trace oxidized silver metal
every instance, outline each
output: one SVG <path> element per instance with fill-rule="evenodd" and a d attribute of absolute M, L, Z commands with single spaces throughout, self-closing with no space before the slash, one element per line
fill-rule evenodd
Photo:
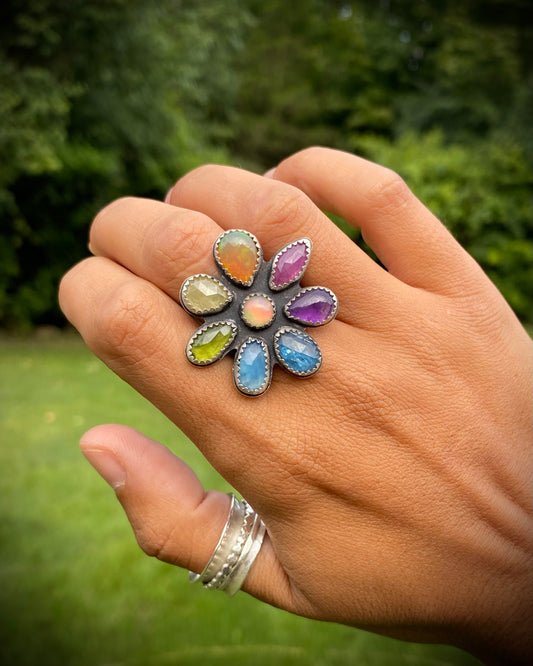
<path fill-rule="evenodd" d="M 281 248 L 269 261 L 265 261 L 260 244 L 254 235 L 241 229 L 230 229 L 221 234 L 213 246 L 213 255 L 220 273 L 217 277 L 204 274 L 187 278 L 180 291 L 180 301 L 186 310 L 203 323 L 193 334 L 186 345 L 186 355 L 189 361 L 197 366 L 208 366 L 229 354 L 234 354 L 233 377 L 235 386 L 243 394 L 252 397 L 262 395 L 270 387 L 274 365 L 278 365 L 293 375 L 300 377 L 310 377 L 318 371 L 322 364 L 322 356 L 319 346 L 304 329 L 329 323 L 337 314 L 338 302 L 332 291 L 324 287 L 315 287 L 328 296 L 331 310 L 325 318 L 315 320 L 312 315 L 313 303 L 298 308 L 294 307 L 291 315 L 290 309 L 297 299 L 314 290 L 314 286 L 301 288 L 300 283 L 309 263 L 313 245 L 309 238 L 300 238 Z M 256 263 L 253 269 L 253 276 L 247 281 L 237 279 L 219 253 L 220 242 L 230 233 L 244 234 L 252 241 L 256 251 Z M 197 276 L 214 278 L 232 298 L 220 308 L 199 310 L 187 303 L 187 286 Z M 214 325 L 226 325 L 231 327 L 233 333 L 221 349 L 215 345 L 213 355 L 200 361 L 192 353 L 202 347 L 197 338 Z M 243 308 L 251 297 L 265 297 L 272 306 L 272 317 L 268 323 L 248 310 L 245 317 Z M 301 337 L 302 346 L 288 349 L 286 344 L 278 344 L 281 333 L 290 329 Z M 252 340 L 260 342 L 263 355 L 256 360 L 249 346 Z M 303 249 L 306 257 L 300 260 L 294 250 L 298 245 Z M 312 321 L 307 321 L 307 316 L 296 317 L 295 312 L 308 311 Z M 291 265 L 291 260 L 299 268 L 292 273 L 286 267 Z M 304 347 L 308 339 L 312 340 L 313 346 Z M 313 351 L 312 357 L 305 358 L 307 351 Z M 287 255 L 282 263 L 285 253 L 293 251 L 293 255 Z M 288 276 L 280 279 L 285 270 Z M 280 269 L 274 279 L 276 267 Z"/>

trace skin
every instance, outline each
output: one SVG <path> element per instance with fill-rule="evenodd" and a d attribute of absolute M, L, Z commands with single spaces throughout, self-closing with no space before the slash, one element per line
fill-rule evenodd
<path fill-rule="evenodd" d="M 265 177 L 230 167 L 204 166 L 181 178 L 163 202 L 133 198 L 120 199 L 102 210 L 93 222 L 89 241 L 93 255 L 66 274 L 60 288 L 61 307 L 95 354 L 162 411 L 191 438 L 214 467 L 253 505 L 267 525 L 268 535 L 243 589 L 264 601 L 305 616 L 344 623 L 407 640 L 450 643 L 492 663 L 523 664 L 531 654 L 532 531 L 531 526 L 532 341 L 483 271 L 394 172 L 349 154 L 312 147 L 288 158 Z M 258 399 L 243 397 L 233 386 L 230 358 L 202 370 L 188 364 L 183 349 L 197 325 L 177 303 L 181 281 L 198 272 L 216 274 L 211 252 L 214 239 L 227 228 L 246 228 L 257 236 L 268 259 L 283 245 L 305 235 L 313 240 L 313 254 L 302 285 L 325 285 L 337 294 L 340 305 L 337 320 L 311 332 L 323 351 L 324 363 L 318 375 L 302 380 L 276 369 L 270 390 Z M 93 427 L 81 440 L 83 453 L 115 490 L 144 552 L 179 566 L 201 571 L 213 551 L 228 516 L 229 497 L 203 488 L 192 470 L 162 445 L 123 425 Z M 360 230 L 387 270 L 372 261 L 320 211 L 332 211 Z"/>

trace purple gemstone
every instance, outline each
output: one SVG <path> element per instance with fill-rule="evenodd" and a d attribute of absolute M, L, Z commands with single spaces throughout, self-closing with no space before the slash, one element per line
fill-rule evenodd
<path fill-rule="evenodd" d="M 270 283 L 271 288 L 275 290 L 281 289 L 297 281 L 303 274 L 307 266 L 310 252 L 310 241 L 303 239 L 293 243 L 280 251 L 274 260 Z"/>
<path fill-rule="evenodd" d="M 325 324 L 335 316 L 337 307 L 336 298 L 332 292 L 327 289 L 320 287 L 316 288 L 312 288 L 304 289 L 291 301 L 287 305 L 285 311 L 288 317 L 304 325 L 317 326 Z"/>

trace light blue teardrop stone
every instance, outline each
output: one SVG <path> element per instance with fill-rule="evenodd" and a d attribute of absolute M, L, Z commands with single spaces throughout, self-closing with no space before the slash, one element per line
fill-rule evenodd
<path fill-rule="evenodd" d="M 252 393 L 260 390 L 264 386 L 267 380 L 267 359 L 265 351 L 262 344 L 255 340 L 251 340 L 244 345 L 239 356 L 238 382 L 245 391 Z"/>
<path fill-rule="evenodd" d="M 281 333 L 278 337 L 276 351 L 280 361 L 290 371 L 297 373 L 309 374 L 316 370 L 320 364 L 321 358 L 321 354 L 318 345 L 310 336 L 303 332 L 289 330 Z"/>

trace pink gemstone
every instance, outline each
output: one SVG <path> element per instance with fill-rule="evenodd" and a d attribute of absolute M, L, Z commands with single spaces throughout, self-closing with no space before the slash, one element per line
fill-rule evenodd
<path fill-rule="evenodd" d="M 285 311 L 288 317 L 302 324 L 312 326 L 319 326 L 329 322 L 335 316 L 337 309 L 337 301 L 335 295 L 328 289 L 321 287 L 313 287 L 301 290 L 287 305 Z"/>
<path fill-rule="evenodd" d="M 311 242 L 307 239 L 300 239 L 280 250 L 273 261 L 270 282 L 271 289 L 276 290 L 280 290 L 299 280 L 303 275 L 308 263 L 311 249 Z"/>

